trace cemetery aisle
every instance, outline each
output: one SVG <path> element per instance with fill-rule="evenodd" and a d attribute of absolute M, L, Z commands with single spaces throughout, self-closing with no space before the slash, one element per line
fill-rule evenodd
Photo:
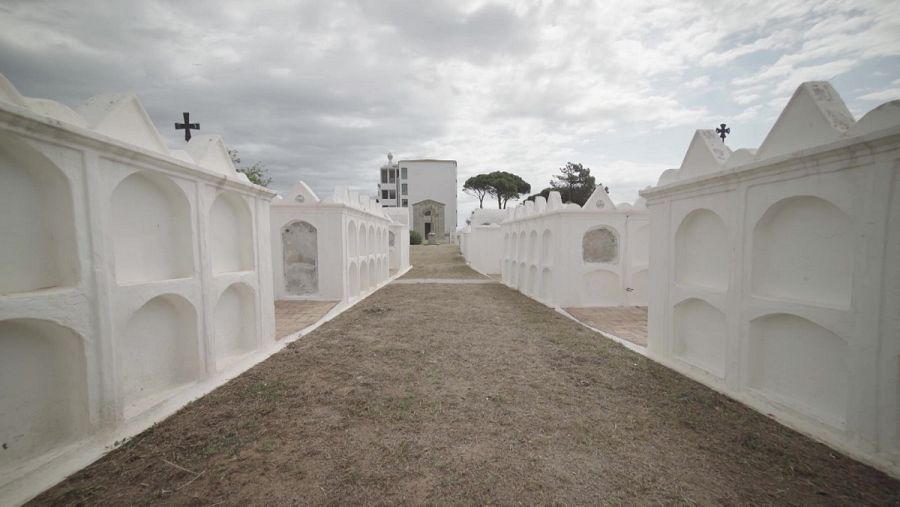
<path fill-rule="evenodd" d="M 808 439 L 747 408 L 603 338 L 501 284 L 412 284 L 391 284 L 281 352 L 139 436 L 35 500 L 34 504 L 190 504 L 194 505 L 287 504 L 559 503 L 572 504 L 889 504 L 900 502 L 900 483 Z M 444 278 L 454 271 L 462 278 L 475 278 L 449 247 L 413 247 L 414 263 L 432 257 L 440 267 L 416 266 L 413 278 Z"/>

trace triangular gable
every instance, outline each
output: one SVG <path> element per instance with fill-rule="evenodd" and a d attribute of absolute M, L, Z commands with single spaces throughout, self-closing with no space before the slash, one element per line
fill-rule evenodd
<path fill-rule="evenodd" d="M 0 101 L 22 107 L 27 107 L 25 98 L 6 77 L 0 74 Z"/>
<path fill-rule="evenodd" d="M 731 154 L 731 150 L 723 143 L 714 130 L 697 130 L 693 137 L 679 171 L 679 178 L 684 179 L 717 172 L 721 170 Z"/>
<path fill-rule="evenodd" d="M 53 100 L 45 99 L 26 98 L 27 107 L 32 111 L 38 114 L 49 117 L 60 122 L 66 123 L 84 128 L 88 127 L 87 121 L 79 114 L 67 106 Z"/>
<path fill-rule="evenodd" d="M 596 188 L 583 207 L 584 210 L 595 211 L 600 211 L 615 210 L 616 206 L 615 205 L 602 185 Z"/>
<path fill-rule="evenodd" d="M 818 81 L 802 83 L 795 92 L 761 145 L 757 153 L 757 161 L 812 148 L 841 139 L 854 123 L 853 117 L 841 98 L 828 82 Z"/>
<path fill-rule="evenodd" d="M 417 206 L 423 204 L 435 204 L 443 206 L 445 206 L 445 204 L 441 202 L 434 200 L 430 199 L 426 199 L 421 201 L 420 201 L 413 204 L 412 206 Z"/>
<path fill-rule="evenodd" d="M 292 204 L 313 205 L 319 202 L 319 199 L 309 186 L 304 181 L 298 181 L 285 196 L 285 203 Z"/>
<path fill-rule="evenodd" d="M 75 109 L 87 122 L 88 126 L 96 132 L 157 153 L 168 154 L 168 148 L 145 110 L 135 95 L 131 94 L 106 94 L 92 97 Z"/>
<path fill-rule="evenodd" d="M 220 135 L 197 135 L 192 137 L 191 141 L 187 143 L 186 150 L 196 162 L 196 164 L 206 169 L 219 174 L 232 177 L 236 176 L 236 170 L 227 149 Z"/>
<path fill-rule="evenodd" d="M 883 104 L 868 112 L 854 125 L 847 132 L 848 137 L 864 135 L 873 132 L 894 127 L 900 126 L 900 100 L 895 100 Z"/>

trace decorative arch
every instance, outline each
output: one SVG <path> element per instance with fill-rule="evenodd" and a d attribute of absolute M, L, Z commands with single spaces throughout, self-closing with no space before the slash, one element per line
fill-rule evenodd
<path fill-rule="evenodd" d="M 582 236 L 582 257 L 584 262 L 589 263 L 617 263 L 619 259 L 619 236 L 615 229 L 607 226 L 600 226 L 589 230 Z"/>
<path fill-rule="evenodd" d="M 72 330 L 50 321 L 34 319 L 12 319 L 0 321 L 0 396 L 4 410 L 0 411 L 0 427 L 2 431 L 3 448 L 0 452 L 0 469 L 14 466 L 76 439 L 87 431 L 89 424 L 86 366 L 82 337 Z"/>
<path fill-rule="evenodd" d="M 367 255 L 377 253 L 378 250 L 375 238 L 374 227 L 371 223 L 368 227 L 367 237 L 368 237 L 367 241 L 368 245 Z"/>
<path fill-rule="evenodd" d="M 129 406 L 141 405 L 147 400 L 190 382 L 199 377 L 202 369 L 199 355 L 196 312 L 192 303 L 178 295 L 168 294 L 153 298 L 132 314 L 124 330 L 118 337 L 117 347 L 120 382 L 125 403 Z"/>
<path fill-rule="evenodd" d="M 369 278 L 369 262 L 364 260 L 360 262 L 359 285 L 362 293 L 368 291 L 370 287 Z"/>
<path fill-rule="evenodd" d="M 360 280 L 357 266 L 355 262 L 351 262 L 348 270 L 349 288 L 349 293 L 348 297 L 351 298 L 357 297 L 360 293 Z"/>
<path fill-rule="evenodd" d="M 252 288 L 243 283 L 236 283 L 229 286 L 220 296 L 215 308 L 214 332 L 216 361 L 219 368 L 231 362 L 236 358 L 254 350 L 257 346 L 255 293 Z"/>
<path fill-rule="evenodd" d="M 749 363 L 749 383 L 752 388 L 783 404 L 790 406 L 800 412 L 838 427 L 842 426 L 845 420 L 849 393 L 849 350 L 845 340 L 821 326 L 799 316 L 783 313 L 776 313 L 757 318 L 750 322 Z"/>
<path fill-rule="evenodd" d="M 358 255 L 362 257 L 363 256 L 367 256 L 369 253 L 367 242 L 367 227 L 365 223 L 360 223 L 359 228 L 359 232 L 358 236 L 359 238 L 359 250 Z"/>
<path fill-rule="evenodd" d="M 307 295 L 317 293 L 319 288 L 318 255 L 318 247 L 317 228 L 308 222 L 298 220 L 290 223 L 282 228 L 283 267 L 285 291 L 292 295 Z"/>
<path fill-rule="evenodd" d="M 526 235 L 524 231 L 519 232 L 518 245 L 518 256 L 517 260 L 524 261 L 526 257 Z"/>
<path fill-rule="evenodd" d="M 78 280 L 78 259 L 73 217 L 73 207 L 69 180 L 57 166 L 27 142 L 12 134 L 4 134 L 0 139 L 0 231 L 4 232 L 0 245 L 0 294 L 11 294 L 64 286 L 74 286 Z"/>
<path fill-rule="evenodd" d="M 377 287 L 379 281 L 378 270 L 377 264 L 375 259 L 371 259 L 368 261 L 369 269 L 369 287 L 373 289 Z"/>
<path fill-rule="evenodd" d="M 242 271 L 249 271 L 253 269 L 253 238 L 251 213 L 247 205 L 239 195 L 227 191 L 219 194 L 214 201 L 210 210 L 210 222 L 211 238 L 210 245 L 213 274 Z"/>
<path fill-rule="evenodd" d="M 357 228 L 356 223 L 352 220 L 350 220 L 348 226 L 347 239 L 348 237 L 348 256 L 351 258 L 358 256 L 357 233 Z"/>
<path fill-rule="evenodd" d="M 584 289 L 587 304 L 591 306 L 619 306 L 622 304 L 621 297 L 622 292 L 620 278 L 618 274 L 608 270 L 600 269 L 588 273 L 584 278 Z"/>
<path fill-rule="evenodd" d="M 769 296 L 846 307 L 850 305 L 853 255 L 854 248 L 850 217 L 835 205 L 819 197 L 807 196 L 795 196 L 777 202 L 768 209 L 756 225 L 753 232 L 752 286 L 754 293 Z"/>
<path fill-rule="evenodd" d="M 547 228 L 543 233 L 541 239 L 541 256 L 540 258 L 543 265 L 548 266 L 552 265 L 553 259 L 552 236 L 552 232 Z"/>
<path fill-rule="evenodd" d="M 701 299 L 691 298 L 678 303 L 674 308 L 674 335 L 673 352 L 675 356 L 719 378 L 724 378 L 725 366 L 725 340 L 727 333 L 726 317 L 722 312 Z"/>
<path fill-rule="evenodd" d="M 169 177 L 144 171 L 131 174 L 119 183 L 112 195 L 111 219 L 114 250 L 116 279 L 119 284 L 193 277 L 193 252 L 190 205 L 183 191 Z"/>
<path fill-rule="evenodd" d="M 527 261 L 533 264 L 538 264 L 538 259 L 537 255 L 538 253 L 538 236 L 536 231 L 532 230 L 529 235 L 528 252 L 528 257 Z"/>
<path fill-rule="evenodd" d="M 677 230 L 675 237 L 675 278 L 678 283 L 688 286 L 700 287 L 724 292 L 729 284 L 729 276 L 732 254 L 732 249 L 725 223 L 716 213 L 707 209 L 698 209 L 689 213 L 682 221 Z"/>
<path fill-rule="evenodd" d="M 544 268 L 541 274 L 541 277 L 539 294 L 539 298 L 547 302 L 550 298 L 552 286 L 552 271 L 548 268 Z"/>

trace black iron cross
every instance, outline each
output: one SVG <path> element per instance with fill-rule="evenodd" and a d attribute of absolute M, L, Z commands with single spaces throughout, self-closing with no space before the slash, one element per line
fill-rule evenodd
<path fill-rule="evenodd" d="M 716 128 L 716 133 L 718 133 L 720 138 L 721 138 L 723 143 L 724 143 L 725 139 L 728 134 L 730 134 L 730 128 L 726 127 L 726 123 L 722 123 L 719 128 Z"/>
<path fill-rule="evenodd" d="M 183 112 L 184 123 L 175 123 L 175 130 L 185 130 L 185 140 L 186 142 L 190 141 L 191 137 L 191 130 L 200 130 L 200 123 L 189 123 L 189 112 Z"/>

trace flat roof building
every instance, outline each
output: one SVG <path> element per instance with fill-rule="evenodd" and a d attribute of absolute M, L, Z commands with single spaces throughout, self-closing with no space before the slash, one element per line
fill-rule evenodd
<path fill-rule="evenodd" d="M 435 208 L 435 202 L 444 206 L 443 213 L 438 214 L 443 218 L 442 231 L 434 230 L 438 228 L 438 222 L 431 222 L 426 218 L 420 221 L 409 220 L 410 228 L 418 230 L 426 239 L 429 232 L 434 232 L 440 237 L 455 233 L 457 226 L 457 162 L 452 160 L 418 159 L 393 161 L 393 156 L 389 153 L 387 163 L 380 170 L 377 199 L 383 207 L 415 208 L 416 204 L 432 201 L 428 203 L 429 211 Z"/>

